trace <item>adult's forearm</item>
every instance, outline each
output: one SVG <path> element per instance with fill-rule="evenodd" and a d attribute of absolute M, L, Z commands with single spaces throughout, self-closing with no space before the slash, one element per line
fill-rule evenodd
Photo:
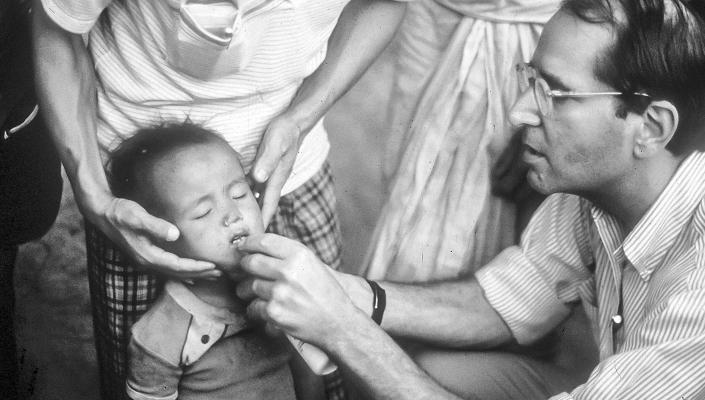
<path fill-rule="evenodd" d="M 499 315 L 491 306 L 484 296 L 482 289 L 474 278 L 467 278 L 450 282 L 437 282 L 425 284 L 400 284 L 388 282 L 380 282 L 380 286 L 386 290 L 386 307 L 383 318 L 382 327 L 393 336 L 403 337 L 445 347 L 466 348 L 489 348 L 512 341 L 511 332 Z M 342 280 L 343 286 L 358 307 L 366 313 L 371 313 L 372 294 L 368 284 L 361 278 L 348 275 Z"/>
<path fill-rule="evenodd" d="M 308 132 L 339 98 L 348 91 L 374 61 L 393 37 L 405 11 L 405 3 L 389 0 L 352 0 L 349 4 L 345 7 L 329 40 L 326 58 L 316 71 L 304 81 L 287 112 L 295 119 L 302 132 Z"/>
<path fill-rule="evenodd" d="M 346 378 L 353 386 L 362 390 L 367 397 L 379 400 L 422 400 L 426 399 L 441 400 L 460 399 L 441 387 L 419 368 L 393 340 L 360 311 L 356 311 L 358 315 L 349 315 L 349 330 L 327 342 L 326 349 L 343 369 Z"/>
<path fill-rule="evenodd" d="M 96 137 L 96 98 L 94 70 L 90 58 L 80 35 L 67 32 L 55 24 L 47 15 L 39 2 L 34 3 L 33 37 L 36 78 L 39 102 L 54 142 L 71 183 L 81 209 L 90 219 L 100 203 L 110 194 L 100 157 Z"/>

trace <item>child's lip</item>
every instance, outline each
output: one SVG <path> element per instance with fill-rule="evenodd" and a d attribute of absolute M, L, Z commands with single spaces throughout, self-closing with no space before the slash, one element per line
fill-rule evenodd
<path fill-rule="evenodd" d="M 242 231 L 235 234 L 231 237 L 230 243 L 234 245 L 236 245 L 243 239 L 249 235 L 250 234 L 246 231 Z"/>

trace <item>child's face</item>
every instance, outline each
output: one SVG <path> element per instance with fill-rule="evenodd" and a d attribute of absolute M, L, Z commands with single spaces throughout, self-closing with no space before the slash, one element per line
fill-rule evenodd
<path fill-rule="evenodd" d="M 236 153 L 226 143 L 212 142 L 193 146 L 179 150 L 173 155 L 157 162 L 152 171 L 152 179 L 162 207 L 164 218 L 177 225 L 181 234 L 178 240 L 170 245 L 169 249 L 180 256 L 213 262 L 220 268 L 231 271 L 239 262 L 241 257 L 236 246 L 239 239 L 249 235 L 263 233 L 263 226 L 259 207 L 249 187 Z"/>

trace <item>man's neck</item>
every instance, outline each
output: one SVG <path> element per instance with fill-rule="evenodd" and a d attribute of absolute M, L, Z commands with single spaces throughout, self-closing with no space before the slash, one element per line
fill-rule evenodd
<path fill-rule="evenodd" d="M 625 235 L 630 233 L 659 197 L 675 174 L 678 168 L 685 157 L 676 157 L 669 154 L 655 159 L 647 159 L 635 165 L 634 172 L 619 180 L 603 186 L 597 192 L 582 195 L 587 199 L 612 215 L 619 221 Z"/>

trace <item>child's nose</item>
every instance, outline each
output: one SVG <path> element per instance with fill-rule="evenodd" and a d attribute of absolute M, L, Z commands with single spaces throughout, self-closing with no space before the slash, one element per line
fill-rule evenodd
<path fill-rule="evenodd" d="M 235 223 L 242 218 L 240 213 L 238 209 L 234 209 L 226 213 L 226 214 L 223 221 L 224 226 L 228 227 L 229 226 L 234 223 Z"/>

